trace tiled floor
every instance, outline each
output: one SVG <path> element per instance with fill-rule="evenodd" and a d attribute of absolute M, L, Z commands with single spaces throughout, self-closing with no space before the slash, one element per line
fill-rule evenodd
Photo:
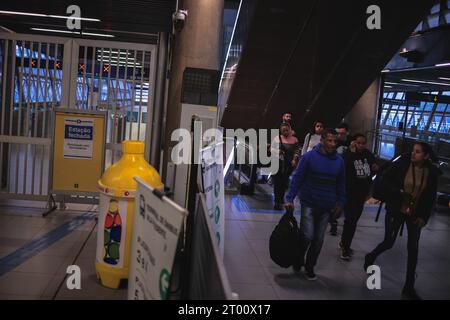
<path fill-rule="evenodd" d="M 338 256 L 338 238 L 327 235 L 316 269 L 318 280 L 311 282 L 287 269 L 277 266 L 270 258 L 268 249 L 270 234 L 283 213 L 271 210 L 270 196 L 260 194 L 252 198 L 233 195 L 226 195 L 225 253 L 224 260 L 229 280 L 233 291 L 239 294 L 239 299 L 399 299 L 406 269 L 406 234 L 398 239 L 393 249 L 380 256 L 378 263 L 382 271 L 381 290 L 368 290 L 366 286 L 367 277 L 362 268 L 364 255 L 382 240 L 384 231 L 383 215 L 378 223 L 374 222 L 376 207 L 367 206 L 360 221 L 353 244 L 355 255 L 351 262 L 342 262 Z M 96 245 L 96 221 L 92 218 L 38 254 L 29 257 L 14 268 L 2 273 L 2 266 L 0 262 L 0 299 L 126 299 L 127 289 L 112 290 L 101 286 L 96 278 L 94 266 Z M 421 236 L 418 269 L 417 289 L 424 299 L 450 299 L 450 254 L 448 247 L 450 240 L 450 215 L 434 215 Z M 53 213 L 45 218 L 41 218 L 42 209 L 0 206 L 0 260 L 33 242 L 66 223 L 93 209 L 91 206 L 72 205 L 69 210 Z M 81 290 L 68 290 L 65 283 L 67 266 L 77 264 L 82 270 Z"/>
<path fill-rule="evenodd" d="M 398 238 L 394 248 L 380 256 L 376 263 L 381 267 L 381 290 L 368 290 L 366 284 L 368 275 L 363 270 L 364 255 L 371 250 L 384 238 L 384 211 L 378 223 L 374 221 L 378 206 L 367 206 L 359 223 L 352 247 L 356 252 L 351 262 L 345 262 L 339 259 L 338 243 L 340 238 L 326 235 L 323 248 L 316 267 L 317 281 L 308 281 L 300 274 L 294 274 L 292 270 L 279 267 L 271 259 L 269 253 L 269 240 L 271 232 L 281 217 L 282 212 L 271 211 L 270 197 L 258 195 L 258 203 L 246 196 L 228 195 L 226 199 L 225 264 L 232 290 L 239 294 L 240 299 L 401 299 L 401 291 L 405 277 L 407 252 L 406 247 L 406 229 L 404 235 Z M 448 248 L 450 241 L 450 215 L 435 215 L 422 232 L 417 273 L 416 289 L 423 299 L 450 299 L 450 252 Z M 341 218 L 338 232 L 342 232 L 343 219 Z"/>
<path fill-rule="evenodd" d="M 96 221 L 92 218 L 59 240 L 32 257 L 28 257 L 18 266 L 3 275 L 0 264 L 0 299 L 126 299 L 126 289 L 113 290 L 101 286 L 96 278 L 94 265 L 96 244 Z M 45 218 L 41 218 L 42 209 L 36 208 L 0 207 L 0 260 L 5 257 L 42 237 L 60 226 L 93 209 L 92 206 L 72 205 L 70 209 L 63 212 L 59 211 L 53 213 Z M 73 264 L 78 265 L 81 270 L 81 290 L 68 290 L 66 284 L 66 271 L 68 266 Z"/>

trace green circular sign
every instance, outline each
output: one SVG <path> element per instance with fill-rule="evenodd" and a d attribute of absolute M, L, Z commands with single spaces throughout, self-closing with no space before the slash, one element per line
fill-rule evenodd
<path fill-rule="evenodd" d="M 218 197 L 219 196 L 220 188 L 220 184 L 218 180 L 216 180 L 214 187 L 214 191 L 215 197 Z"/>
<path fill-rule="evenodd" d="M 215 212 L 215 223 L 217 224 L 219 222 L 220 214 L 220 208 L 217 206 L 216 205 Z"/>
<path fill-rule="evenodd" d="M 160 296 L 162 300 L 166 300 L 168 295 L 169 285 L 170 278 L 170 274 L 167 269 L 162 269 L 160 275 L 159 280 L 159 284 Z"/>

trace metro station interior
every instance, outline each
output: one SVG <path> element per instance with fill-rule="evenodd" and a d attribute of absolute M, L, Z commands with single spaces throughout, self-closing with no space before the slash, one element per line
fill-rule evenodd
<path fill-rule="evenodd" d="M 143 0 L 47 1 L 16 0 L 0 2 L 0 300 L 122 300 L 139 299 L 298 300 L 450 300 L 450 31 L 450 0 L 298 1 L 253 0 Z M 301 243 L 305 238 L 307 207 L 319 211 L 301 189 L 311 167 L 308 154 L 317 152 L 346 166 L 339 181 L 348 189 L 343 203 L 326 209 L 331 223 L 317 227 L 305 261 L 295 259 L 285 268 L 275 261 L 271 244 L 275 228 L 285 218 L 292 203 Z M 366 178 L 371 188 L 364 197 L 350 245 L 342 245 L 350 215 L 351 201 L 347 159 L 360 150 L 355 145 L 361 137 L 372 162 Z M 281 204 L 276 199 L 278 173 L 261 164 L 261 149 L 275 153 L 277 164 L 285 160 L 272 150 L 276 141 L 283 143 L 281 131 L 264 139 L 259 132 L 287 127 L 296 147 L 293 167 L 284 180 Z M 410 158 L 400 186 L 380 200 L 374 193 L 376 182 L 396 173 L 391 168 Z M 389 237 L 389 218 L 402 217 L 391 246 L 375 260 L 374 248 Z M 404 201 L 393 211 L 394 194 L 403 195 L 408 189 L 411 182 L 413 217 L 403 212 Z M 335 155 L 342 123 L 348 127 L 344 154 Z M 374 288 L 369 285 L 367 266 L 374 263 L 380 270 Z M 228 131 L 257 132 L 257 150 L 253 149 L 250 135 L 229 137 Z M 193 140 L 183 152 L 178 150 L 184 132 Z M 415 194 L 417 169 L 423 170 L 419 190 Z M 315 133 L 320 142 L 307 151 Z M 208 129 L 220 129 L 220 134 L 207 137 Z M 321 133 L 310 129 L 319 122 L 324 126 Z M 418 153 L 426 154 L 424 160 L 414 160 Z M 237 161 L 240 151 L 245 155 L 245 162 Z M 325 203 L 326 195 L 319 195 L 319 205 Z M 317 261 L 310 257 L 316 244 Z M 207 165 L 206 154 L 216 160 Z M 333 210 L 342 211 L 335 221 Z M 294 242 L 286 251 L 301 246 Z M 428 213 L 422 204 L 429 201 Z M 335 144 L 328 152 L 327 143 Z M 306 171 L 300 180 L 301 167 Z"/>

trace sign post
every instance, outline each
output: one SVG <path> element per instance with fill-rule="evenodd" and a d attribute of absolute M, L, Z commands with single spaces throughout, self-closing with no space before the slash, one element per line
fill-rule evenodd
<path fill-rule="evenodd" d="M 146 184 L 140 178 L 134 177 L 138 184 L 136 196 L 133 230 L 131 242 L 130 267 L 128 286 L 128 300 L 164 300 L 168 298 L 168 292 L 177 245 L 180 232 L 187 211 L 165 196 L 159 191 Z"/>

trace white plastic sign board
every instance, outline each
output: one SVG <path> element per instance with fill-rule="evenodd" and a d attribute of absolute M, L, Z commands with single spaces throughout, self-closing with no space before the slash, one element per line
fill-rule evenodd
<path fill-rule="evenodd" d="M 211 144 L 211 145 L 206 148 L 201 150 L 202 170 L 202 177 L 203 191 L 205 195 L 207 210 L 212 223 L 215 236 L 222 259 L 224 254 L 225 219 L 224 192 L 223 160 L 223 143 L 221 142 Z"/>
<path fill-rule="evenodd" d="M 130 265 L 128 285 L 128 300 L 167 300 L 172 269 L 176 251 L 179 235 L 185 215 L 187 211 L 179 206 L 168 198 L 164 196 L 159 197 L 152 191 L 155 190 L 136 177 L 135 179 L 138 183 L 134 211 L 134 221 L 131 241 Z"/>
<path fill-rule="evenodd" d="M 94 119 L 86 118 L 65 118 L 64 121 L 64 131 L 63 154 L 64 158 L 88 159 L 92 159 L 93 153 L 93 145 L 94 123 Z"/>

